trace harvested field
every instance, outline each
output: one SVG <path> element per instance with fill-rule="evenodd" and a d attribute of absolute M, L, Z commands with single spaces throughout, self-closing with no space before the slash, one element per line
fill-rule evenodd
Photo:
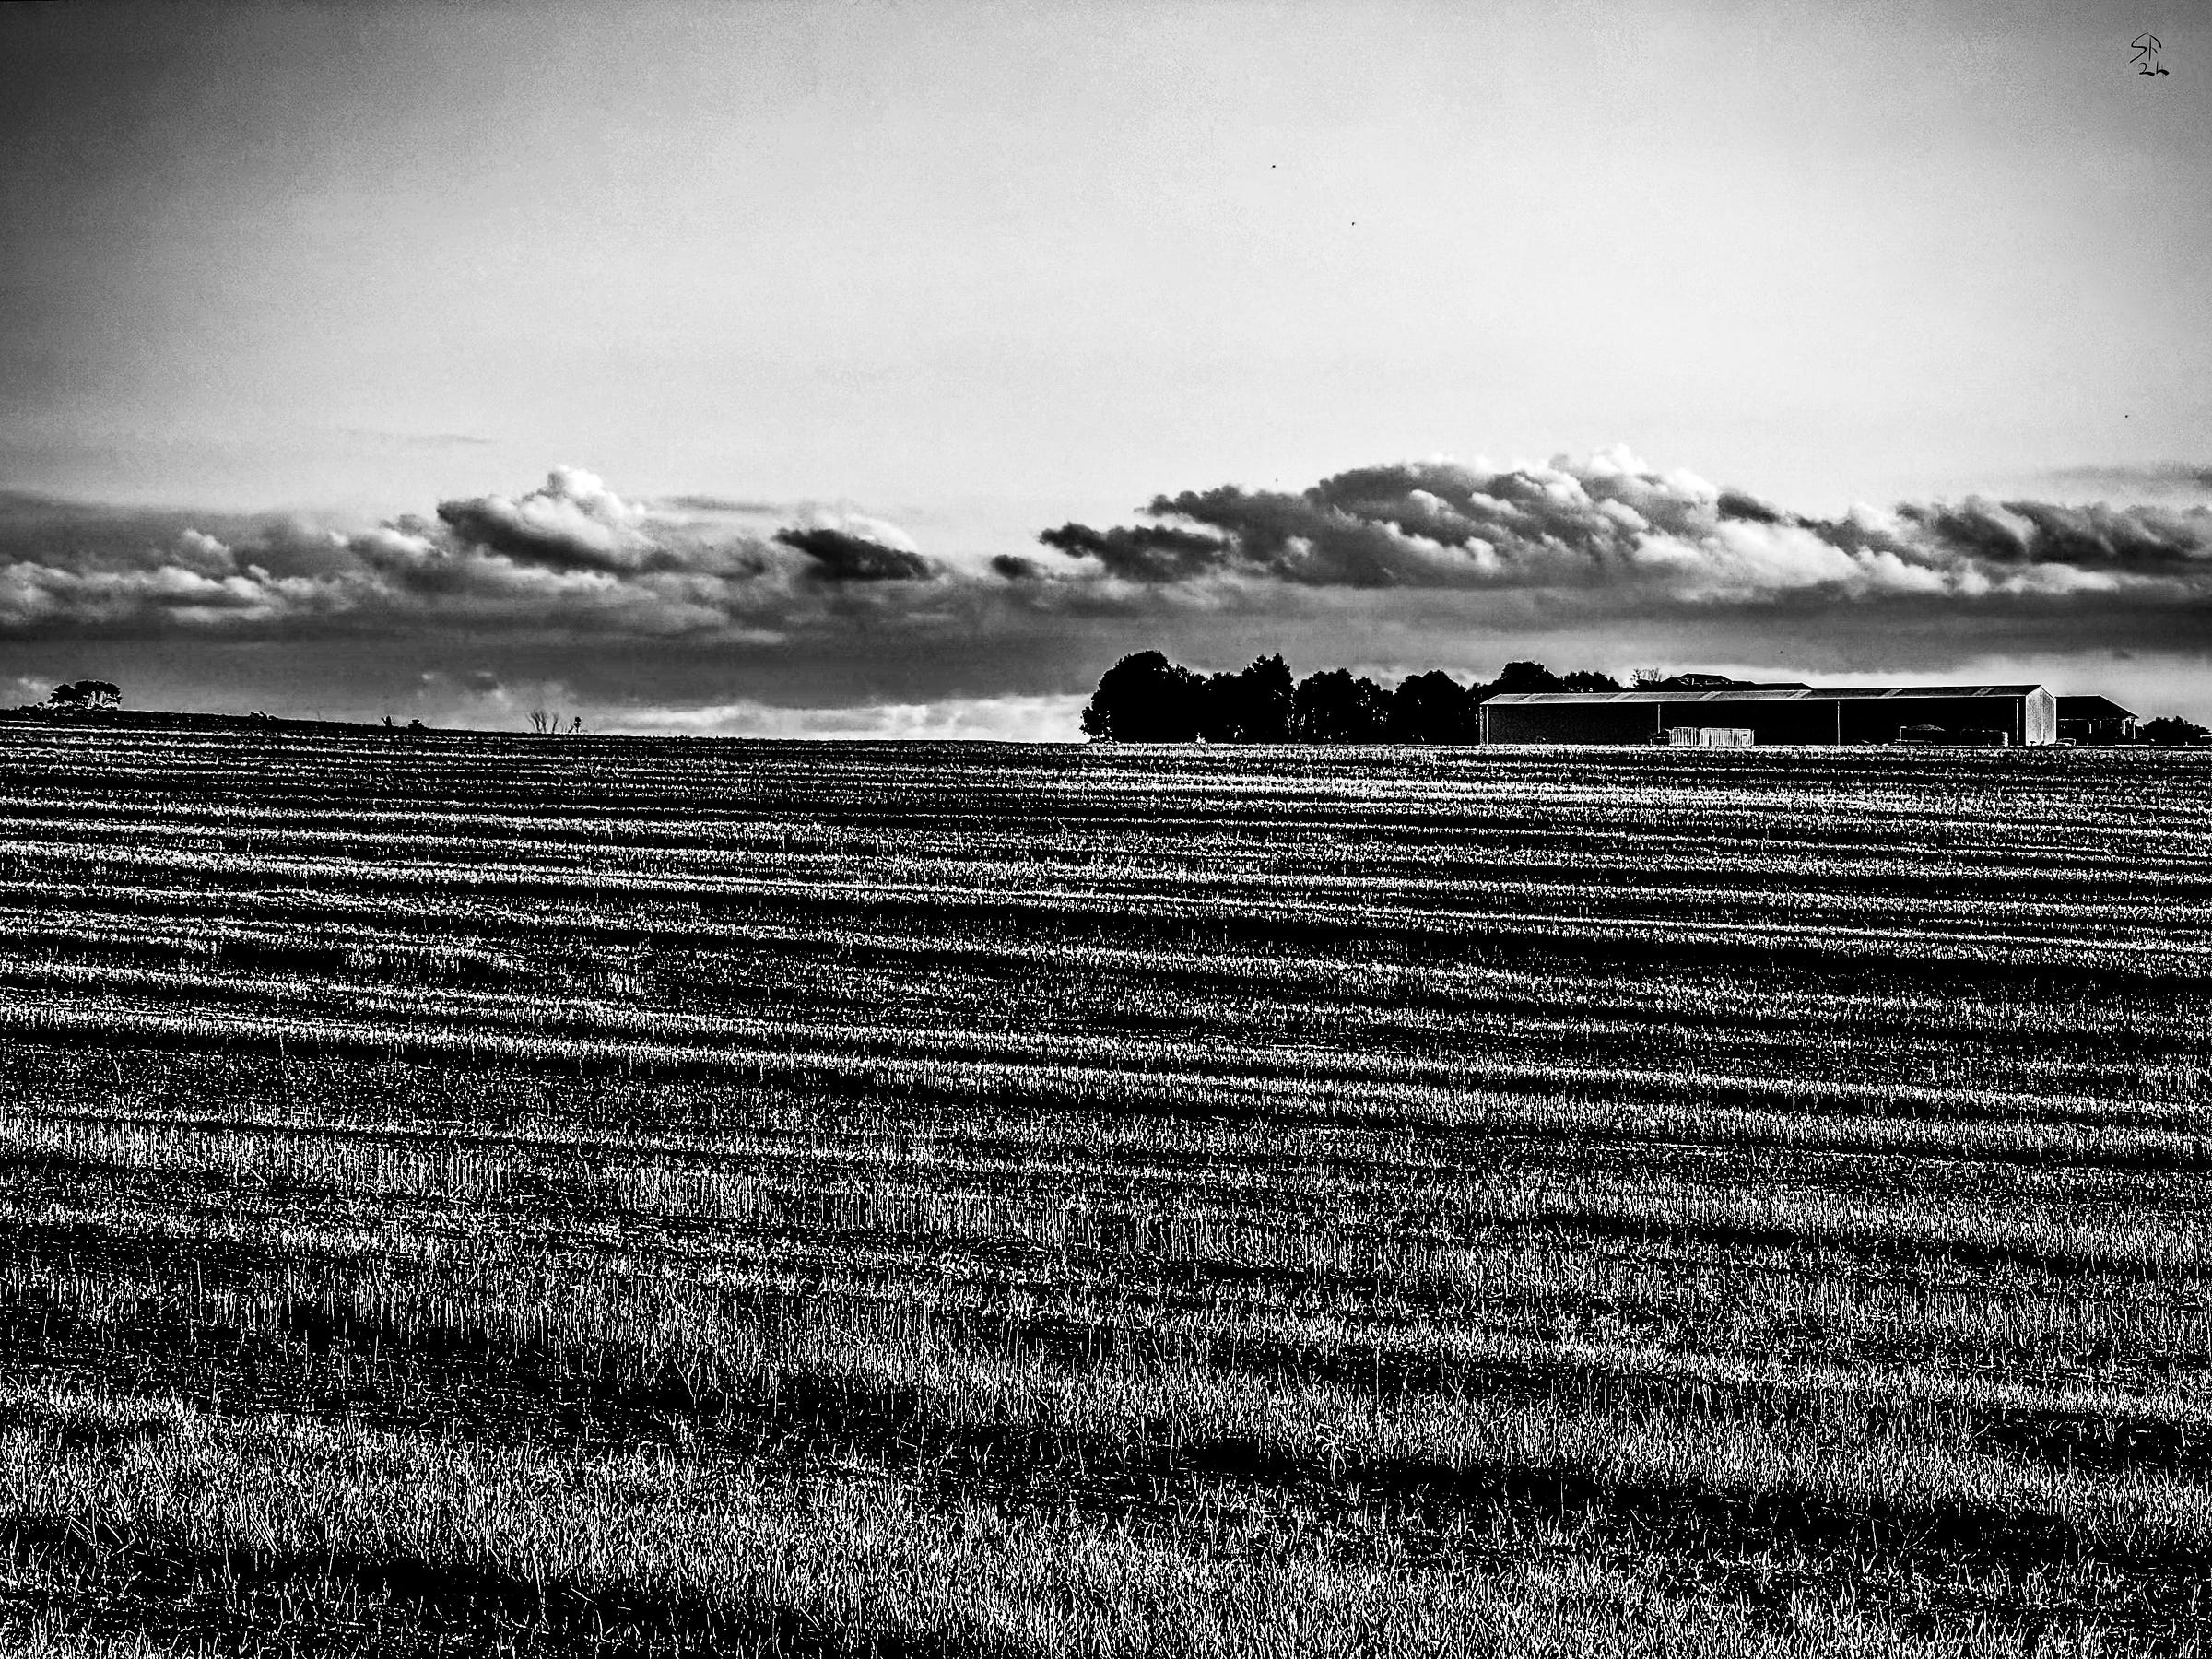
<path fill-rule="evenodd" d="M 491 1653 L 2003 1653 L 2198 1652 L 2212 1560 L 2212 755 L 2198 751 L 1039 748 L 98 730 L 0 724 L 0 1469 L 7 1512 L 0 1623 L 47 1650 Z"/>

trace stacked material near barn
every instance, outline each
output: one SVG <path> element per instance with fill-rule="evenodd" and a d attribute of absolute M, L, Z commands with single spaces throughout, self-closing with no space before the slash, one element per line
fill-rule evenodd
<path fill-rule="evenodd" d="M 1896 742 L 1910 746 L 2009 747 L 2012 742 L 2009 731 L 1993 727 L 1953 729 L 1932 724 L 1915 724 L 1900 728 Z"/>
<path fill-rule="evenodd" d="M 1481 742 L 1491 743 L 1646 744 L 1676 726 L 1722 726 L 1748 730 L 1759 746 L 1894 743 L 1906 726 L 1934 726 L 1965 742 L 1965 734 L 2002 732 L 2012 745 L 2047 745 L 2056 738 L 2056 699 L 2040 685 L 1826 688 L 1742 686 L 1708 688 L 1669 688 L 1599 693 L 1509 693 L 1491 697 L 1479 707 Z"/>
<path fill-rule="evenodd" d="M 1677 726 L 1667 729 L 1665 735 L 1665 742 L 1672 747 L 1748 747 L 1754 746 L 1755 735 L 1752 729 L 1744 727 Z"/>

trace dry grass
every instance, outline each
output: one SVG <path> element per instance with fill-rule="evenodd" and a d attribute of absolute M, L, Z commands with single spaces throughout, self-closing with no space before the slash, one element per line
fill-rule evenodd
<path fill-rule="evenodd" d="M 2207 1312 L 2212 818 L 2199 755 L 1298 754 L 290 740 L 15 731 L 0 747 L 0 1460 L 11 1529 L 0 1622 L 27 1651 L 1867 1653 L 2192 1652 L 2212 1548 L 2212 1312 Z"/>

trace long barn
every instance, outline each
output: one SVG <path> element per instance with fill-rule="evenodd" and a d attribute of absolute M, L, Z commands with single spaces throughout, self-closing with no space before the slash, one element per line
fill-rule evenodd
<path fill-rule="evenodd" d="M 2056 740 L 2056 699 L 2041 685 L 1824 688 L 1803 687 L 1665 688 L 1594 693 L 1508 693 L 1490 697 L 1479 708 L 1480 741 L 1487 743 L 1634 744 L 1653 742 L 1676 727 L 1748 729 L 1759 745 L 1832 745 L 1915 741 L 2046 745 Z"/>

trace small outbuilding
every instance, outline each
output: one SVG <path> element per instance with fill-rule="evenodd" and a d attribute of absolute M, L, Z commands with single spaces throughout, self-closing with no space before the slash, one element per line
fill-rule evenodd
<path fill-rule="evenodd" d="M 2069 695 L 2056 697 L 2056 733 L 2059 740 L 2082 745 L 2122 744 L 2135 741 L 2137 715 L 2101 695 Z"/>

